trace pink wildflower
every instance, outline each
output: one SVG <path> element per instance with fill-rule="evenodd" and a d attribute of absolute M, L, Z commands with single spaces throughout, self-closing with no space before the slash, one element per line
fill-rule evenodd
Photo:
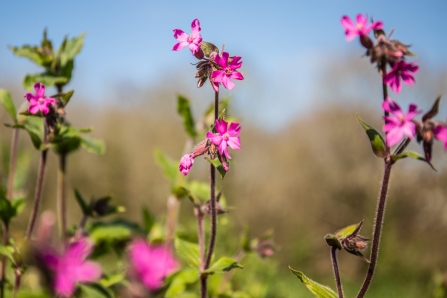
<path fill-rule="evenodd" d="M 404 135 L 411 139 L 412 139 L 416 132 L 416 124 L 412 121 L 415 116 L 421 112 L 417 110 L 417 106 L 414 104 L 410 104 L 408 113 L 405 115 L 402 111 L 399 105 L 390 98 L 387 98 L 382 105 L 383 110 L 392 114 L 394 116 L 384 116 L 386 123 L 383 127 L 383 131 L 387 133 L 386 138 L 387 145 L 391 147 L 399 143 L 402 139 Z"/>
<path fill-rule="evenodd" d="M 438 125 L 440 126 L 436 126 L 433 131 L 436 138 L 442 142 L 443 142 L 446 150 L 447 150 L 447 126 L 446 126 Z"/>
<path fill-rule="evenodd" d="M 49 112 L 49 105 L 51 104 L 55 104 L 56 100 L 53 98 L 45 98 L 44 96 L 45 92 L 45 88 L 44 84 L 37 82 L 39 83 L 35 83 L 34 87 L 36 95 L 34 95 L 30 93 L 27 93 L 23 96 L 30 102 L 29 111 L 32 114 L 36 114 L 40 111 L 44 114 L 48 114 Z"/>
<path fill-rule="evenodd" d="M 239 56 L 234 56 L 229 63 L 229 54 L 223 51 L 222 56 L 218 55 L 215 56 L 214 61 L 222 68 L 219 70 L 214 70 L 211 75 L 211 78 L 213 82 L 213 87 L 217 93 L 219 90 L 219 83 L 223 84 L 225 88 L 230 90 L 234 88 L 235 84 L 229 79 L 243 80 L 244 78 L 242 74 L 235 70 L 242 66 L 242 62 L 238 61 L 242 58 Z"/>
<path fill-rule="evenodd" d="M 345 33 L 347 37 L 346 37 L 348 42 L 355 38 L 355 36 L 367 36 L 372 29 L 379 30 L 383 28 L 383 24 L 382 21 L 376 21 L 367 26 L 368 21 L 367 16 L 363 16 L 362 14 L 358 14 L 356 18 L 357 25 L 353 23 L 350 17 L 346 16 L 346 15 L 342 17 L 341 21 L 342 25 L 345 29 Z"/>
<path fill-rule="evenodd" d="M 54 288 L 57 295 L 64 297 L 71 297 L 75 290 L 77 282 L 83 283 L 87 283 L 95 281 L 101 277 L 102 269 L 98 263 L 90 261 L 86 261 L 86 259 L 91 252 L 93 247 L 91 243 L 85 239 L 81 239 L 69 244 L 63 254 L 58 254 L 51 248 L 47 248 L 41 253 L 43 262 L 47 267 L 51 271 L 54 273 Z"/>
<path fill-rule="evenodd" d="M 156 247 L 151 246 L 144 239 L 136 239 L 131 243 L 129 253 L 131 265 L 131 271 L 150 291 L 155 291 L 162 287 L 165 277 L 174 271 L 179 267 L 177 260 L 175 259 L 167 248 L 162 246 Z"/>
<path fill-rule="evenodd" d="M 181 159 L 180 161 L 179 170 L 181 172 L 186 176 L 189 173 L 190 169 L 194 163 L 194 159 L 192 156 L 192 154 L 185 154 Z"/>
<path fill-rule="evenodd" d="M 384 83 L 389 84 L 392 90 L 397 93 L 401 92 L 401 78 L 407 85 L 414 85 L 415 81 L 412 73 L 416 73 L 418 70 L 418 65 L 415 63 L 406 63 L 404 60 L 394 63 L 393 69 L 385 75 L 383 79 Z"/>
<path fill-rule="evenodd" d="M 201 44 L 202 38 L 200 32 L 201 31 L 199 19 L 194 19 L 191 24 L 192 31 L 191 35 L 188 36 L 185 32 L 179 29 L 173 29 L 174 33 L 174 38 L 180 41 L 180 42 L 174 45 L 172 50 L 177 51 L 178 51 L 185 47 L 189 45 L 189 47 L 193 55 L 194 55 L 200 51 L 201 51 L 200 42 Z"/>
<path fill-rule="evenodd" d="M 220 155 L 225 155 L 228 159 L 232 159 L 228 151 L 228 146 L 235 150 L 241 150 L 240 142 L 240 138 L 238 135 L 241 129 L 240 123 L 234 122 L 229 125 L 229 129 L 227 121 L 223 120 L 215 120 L 215 127 L 218 133 L 219 134 L 213 134 L 215 133 L 208 132 L 206 136 L 210 141 L 218 147 Z"/>

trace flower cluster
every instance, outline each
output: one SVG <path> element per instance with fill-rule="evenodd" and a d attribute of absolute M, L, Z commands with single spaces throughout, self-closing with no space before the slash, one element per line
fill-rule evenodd
<path fill-rule="evenodd" d="M 228 151 L 228 147 L 237 150 L 241 149 L 239 133 L 240 133 L 241 127 L 238 122 L 229 123 L 222 119 L 215 121 L 215 127 L 216 133 L 211 132 L 207 132 L 206 136 L 207 140 L 200 142 L 193 151 L 189 154 L 184 155 L 181 159 L 179 167 L 179 171 L 186 175 L 188 174 L 190 169 L 194 163 L 195 158 L 208 152 L 213 157 L 217 148 L 218 157 L 226 172 L 229 170 L 228 161 L 231 157 Z"/>
<path fill-rule="evenodd" d="M 162 287 L 165 277 L 178 269 L 179 265 L 178 261 L 174 258 L 169 250 L 163 246 L 156 247 L 149 245 L 144 239 L 136 239 L 131 243 L 129 251 L 130 267 L 131 274 L 147 287 L 150 291 L 156 291 Z"/>
<path fill-rule="evenodd" d="M 30 104 L 29 108 L 29 112 L 32 114 L 36 114 L 40 111 L 41 112 L 45 115 L 49 113 L 50 109 L 49 106 L 56 103 L 56 99 L 52 98 L 45 97 L 45 88 L 44 84 L 38 82 L 34 84 L 35 94 L 34 96 L 32 93 L 26 93 L 24 96 L 28 101 Z"/>
<path fill-rule="evenodd" d="M 180 41 L 172 47 L 174 51 L 178 51 L 187 46 L 188 46 L 195 57 L 200 60 L 197 64 L 197 71 L 196 78 L 199 78 L 197 86 L 201 87 L 208 78 L 215 92 L 219 92 L 219 85 L 222 84 L 227 90 L 231 90 L 236 86 L 230 79 L 239 80 L 243 80 L 244 78 L 242 74 L 236 70 L 242 66 L 241 56 L 235 56 L 231 57 L 228 52 L 222 52 L 220 55 L 218 48 L 213 44 L 206 42 L 202 42 L 202 37 L 200 33 L 201 29 L 199 19 L 194 19 L 191 25 L 192 32 L 189 36 L 183 31 L 179 29 L 174 29 L 174 38 Z"/>
<path fill-rule="evenodd" d="M 415 81 L 413 74 L 417 73 L 419 68 L 417 63 L 407 63 L 405 60 L 405 56 L 412 56 L 413 54 L 407 49 L 410 47 L 397 40 L 390 40 L 385 34 L 383 30 L 383 25 L 382 21 L 371 22 L 368 26 L 367 16 L 363 16 L 362 14 L 358 14 L 356 18 L 357 22 L 356 26 L 348 16 L 343 16 L 341 20 L 342 25 L 345 29 L 345 33 L 348 41 L 352 40 L 355 36 L 359 36 L 361 44 L 367 49 L 367 55 L 371 57 L 371 62 L 388 63 L 392 68 L 392 70 L 385 74 L 383 74 L 383 82 L 389 85 L 394 92 L 399 93 L 401 90 L 401 80 L 409 85 L 414 85 Z M 374 44 L 368 35 L 372 29 L 377 37 L 376 38 L 376 43 Z"/>

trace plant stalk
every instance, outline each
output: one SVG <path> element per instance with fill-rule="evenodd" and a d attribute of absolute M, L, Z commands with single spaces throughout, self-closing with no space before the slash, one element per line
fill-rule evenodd
<path fill-rule="evenodd" d="M 374 227 L 371 248 L 370 262 L 366 276 L 359 292 L 356 298 L 363 298 L 366 294 L 372 281 L 375 271 L 377 265 L 379 250 L 381 233 L 383 225 L 386 206 L 386 202 L 390 179 L 392 164 L 393 164 L 390 153 L 390 147 L 386 144 L 386 156 L 384 160 L 384 170 L 382 182 L 376 209 L 376 217 L 374 223 Z M 388 96 L 388 86 L 384 83 L 383 78 L 386 73 L 386 58 L 382 58 L 379 69 L 382 79 L 383 100 L 386 100 Z M 385 117 L 389 115 L 389 113 L 385 111 L 384 113 Z"/>
<path fill-rule="evenodd" d="M 64 240 L 65 236 L 65 233 L 67 229 L 67 223 L 66 200 L 66 174 L 67 158 L 67 154 L 62 153 L 57 157 L 59 157 L 58 180 L 57 210 L 58 216 L 58 230 L 60 239 Z"/>
<path fill-rule="evenodd" d="M 339 298 L 343 298 L 344 296 L 342 284 L 339 271 L 338 262 L 336 252 L 337 254 L 337 247 L 333 246 L 331 248 L 331 258 L 334 275 Z"/>
<path fill-rule="evenodd" d="M 203 221 L 204 215 L 200 208 L 197 204 L 194 208 L 194 212 L 197 219 L 198 231 L 199 256 L 200 260 L 200 271 L 203 271 L 205 267 L 205 238 L 203 226 Z M 202 298 L 206 298 L 207 292 L 206 281 L 206 277 L 203 275 L 201 275 L 200 280 L 200 297 Z"/>

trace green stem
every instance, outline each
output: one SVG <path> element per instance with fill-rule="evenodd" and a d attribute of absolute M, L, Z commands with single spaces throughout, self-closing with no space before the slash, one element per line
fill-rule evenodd
<path fill-rule="evenodd" d="M 58 220 L 58 230 L 60 239 L 64 240 L 65 236 L 65 233 L 67 229 L 67 223 L 66 200 L 66 176 L 67 156 L 64 152 L 57 156 L 59 157 L 58 180 L 57 200 Z"/>

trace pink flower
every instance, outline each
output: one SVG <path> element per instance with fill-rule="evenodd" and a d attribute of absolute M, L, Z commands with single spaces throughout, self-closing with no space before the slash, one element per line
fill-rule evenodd
<path fill-rule="evenodd" d="M 438 125 L 440 126 L 436 126 L 433 131 L 436 138 L 442 142 L 443 142 L 446 150 L 447 150 L 447 126 L 446 126 Z"/>
<path fill-rule="evenodd" d="M 383 24 L 382 21 L 376 21 L 367 26 L 368 19 L 367 21 L 367 16 L 363 16 L 362 14 L 358 14 L 356 20 L 357 24 L 356 25 L 352 22 L 351 18 L 347 16 L 343 16 L 341 20 L 342 25 L 345 29 L 345 33 L 347 37 L 347 41 L 351 41 L 356 36 L 367 36 L 372 29 L 379 30 L 383 28 Z"/>
<path fill-rule="evenodd" d="M 391 147 L 399 143 L 402 139 L 404 135 L 411 139 L 412 139 L 416 132 L 416 124 L 411 120 L 422 111 L 417 111 L 417 106 L 414 104 L 410 104 L 408 113 L 405 115 L 402 111 L 399 105 L 390 98 L 387 98 L 382 105 L 383 110 L 390 113 L 395 116 L 388 116 L 384 117 L 386 123 L 383 127 L 383 131 L 387 133 L 386 138 L 387 145 Z"/>
<path fill-rule="evenodd" d="M 180 161 L 179 170 L 181 172 L 186 176 L 189 173 L 190 169 L 194 163 L 194 159 L 192 156 L 192 154 L 185 154 L 181 159 Z"/>
<path fill-rule="evenodd" d="M 244 79 L 243 75 L 235 70 L 242 66 L 242 62 L 238 61 L 242 58 L 239 56 L 234 56 L 229 63 L 229 54 L 223 51 L 222 56 L 218 55 L 215 56 L 214 60 L 221 68 L 221 70 L 214 70 L 211 75 L 211 78 L 213 82 L 213 87 L 217 93 L 219 90 L 219 83 L 223 84 L 225 88 L 230 90 L 234 88 L 235 84 L 229 79 L 243 80 Z"/>
<path fill-rule="evenodd" d="M 146 287 L 152 291 L 157 290 L 162 287 L 165 277 L 176 270 L 179 266 L 178 262 L 167 248 L 162 246 L 156 247 L 149 245 L 144 239 L 136 239 L 131 243 L 129 252 L 131 271 Z"/>
<path fill-rule="evenodd" d="M 225 155 L 228 159 L 232 159 L 228 151 L 228 146 L 235 150 L 241 150 L 240 142 L 240 138 L 238 135 L 241 129 L 240 123 L 234 122 L 229 125 L 229 129 L 227 121 L 223 120 L 215 120 L 215 127 L 218 133 L 219 134 L 213 134 L 215 133 L 208 132 L 206 136 L 210 141 L 218 147 L 220 155 Z"/>
<path fill-rule="evenodd" d="M 36 95 L 34 95 L 30 93 L 27 93 L 23 96 L 30 102 L 29 111 L 32 114 L 36 114 L 40 111 L 44 114 L 48 114 L 49 110 L 49 105 L 51 104 L 55 104 L 56 100 L 53 98 L 45 98 L 44 96 L 45 92 L 45 88 L 44 84 L 37 82 L 39 83 L 35 83 L 34 87 Z"/>
<path fill-rule="evenodd" d="M 201 31 L 199 19 L 194 19 L 191 24 L 192 31 L 191 35 L 188 36 L 185 32 L 179 29 L 174 29 L 174 38 L 180 41 L 180 42 L 174 45 L 172 50 L 177 51 L 178 51 L 185 47 L 189 45 L 189 47 L 193 55 L 194 55 L 200 51 L 201 51 L 200 42 L 201 44 L 202 38 L 200 32 Z"/>
<path fill-rule="evenodd" d="M 406 84 L 410 85 L 414 85 L 415 81 L 412 73 L 416 73 L 418 70 L 418 65 L 415 63 L 406 63 L 404 60 L 394 63 L 393 69 L 383 77 L 384 83 L 389 84 L 392 90 L 398 94 L 401 90 L 401 84 L 400 79 L 402 79 Z"/>
<path fill-rule="evenodd" d="M 101 277 L 102 269 L 98 263 L 90 261 L 86 261 L 86 259 L 91 252 L 93 247 L 91 243 L 85 239 L 81 239 L 69 244 L 66 249 L 62 254 L 58 254 L 53 248 L 46 248 L 41 254 L 43 262 L 49 270 L 54 273 L 54 287 L 56 294 L 65 297 L 71 297 L 75 290 L 77 282 L 83 283 L 87 283 L 95 281 Z"/>

